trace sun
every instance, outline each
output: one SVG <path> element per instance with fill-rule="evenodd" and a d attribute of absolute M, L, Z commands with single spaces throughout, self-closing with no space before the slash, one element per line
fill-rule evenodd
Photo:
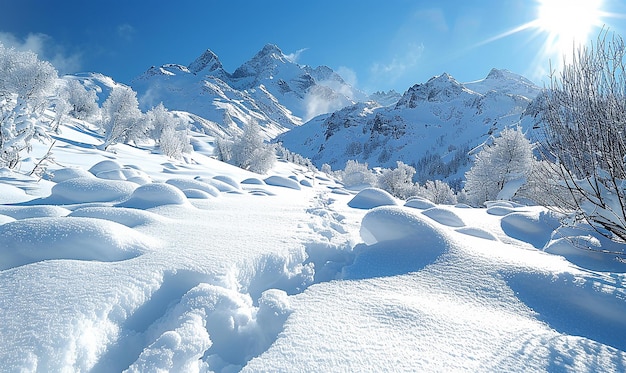
<path fill-rule="evenodd" d="M 558 54 L 563 57 L 571 55 L 574 49 L 579 46 L 587 43 L 595 29 L 603 26 L 603 21 L 602 0 L 537 0 L 537 17 L 532 23 L 533 28 L 536 28 L 540 33 L 544 33 L 546 37 L 546 41 L 544 46 L 546 54 Z"/>

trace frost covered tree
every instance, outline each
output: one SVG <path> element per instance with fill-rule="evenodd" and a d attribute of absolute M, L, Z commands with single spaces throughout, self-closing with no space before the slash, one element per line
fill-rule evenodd
<path fill-rule="evenodd" d="M 216 139 L 216 146 L 214 153 L 218 159 L 250 171 L 263 174 L 273 167 L 276 161 L 276 150 L 274 145 L 265 142 L 260 132 L 260 126 L 254 121 L 244 124 L 243 133 L 232 140 L 220 139 Z"/>
<path fill-rule="evenodd" d="M 20 52 L 10 48 L 6 48 L 0 43 L 0 166 L 14 168 L 20 163 L 20 153 L 31 149 L 30 140 L 49 138 L 46 133 L 47 125 L 42 119 L 42 115 L 48 104 L 47 98 L 53 92 L 58 74 L 55 68 L 48 62 L 39 60 L 36 54 L 29 52 Z"/>
<path fill-rule="evenodd" d="M 569 199 L 560 201 L 562 208 L 576 212 L 593 227 L 611 239 L 622 242 L 626 241 L 626 143 L 626 68 L 624 59 L 626 50 L 622 37 L 614 36 L 609 39 L 605 30 L 599 37 L 596 43 L 576 50 L 570 63 L 564 66 L 561 73 L 553 76 L 550 88 L 542 97 L 537 113 L 538 125 L 543 131 L 540 150 L 545 159 L 553 162 L 551 172 L 558 175 L 570 195 Z"/>
<path fill-rule="evenodd" d="M 177 159 L 182 158 L 183 154 L 191 151 L 191 145 L 189 140 L 188 127 L 188 122 L 181 118 L 176 116 L 171 112 L 166 109 L 162 103 L 148 111 L 145 115 L 145 119 L 149 124 L 151 136 L 159 146 L 164 155 Z"/>
<path fill-rule="evenodd" d="M 348 188 L 355 187 L 364 187 L 377 185 L 377 177 L 369 168 L 367 163 L 360 163 L 355 160 L 348 160 L 344 169 L 340 174 L 340 178 L 343 184 Z"/>
<path fill-rule="evenodd" d="M 136 92 L 129 87 L 125 86 L 115 86 L 102 106 L 102 120 L 101 122 L 105 138 L 101 148 L 106 149 L 111 145 L 117 143 L 127 143 L 133 141 L 135 142 L 146 138 L 150 129 L 150 122 L 143 118 L 143 114 L 139 108 Z"/>
<path fill-rule="evenodd" d="M 439 180 L 428 180 L 425 184 L 422 191 L 424 197 L 436 204 L 445 204 L 452 205 L 457 203 L 457 197 L 455 193 L 449 185 L 443 181 Z"/>
<path fill-rule="evenodd" d="M 415 194 L 416 188 L 413 178 L 416 172 L 414 168 L 409 165 L 407 165 L 400 161 L 397 161 L 397 167 L 394 169 L 384 169 L 378 178 L 378 184 L 380 188 L 385 190 L 396 197 L 405 199 Z"/>
<path fill-rule="evenodd" d="M 499 137 L 494 138 L 492 144 L 484 146 L 476 156 L 474 164 L 466 174 L 466 181 L 465 188 L 469 202 L 476 206 L 482 205 L 485 201 L 500 199 L 509 199 L 513 198 L 518 189 L 523 185 L 532 170 L 534 160 L 533 151 L 533 146 L 523 133 L 520 128 L 507 128 L 502 131 Z"/>
<path fill-rule="evenodd" d="M 83 120 L 88 120 L 98 115 L 98 110 L 99 110 L 96 91 L 91 89 L 87 89 L 77 80 L 71 79 L 66 81 L 65 89 L 68 103 L 71 107 L 69 114 L 75 118 Z"/>

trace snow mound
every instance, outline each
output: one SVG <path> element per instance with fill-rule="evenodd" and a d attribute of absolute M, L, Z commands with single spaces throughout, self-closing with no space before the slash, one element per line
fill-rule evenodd
<path fill-rule="evenodd" d="M 214 180 L 222 182 L 227 184 L 238 190 L 242 189 L 241 188 L 240 183 L 235 180 L 234 178 L 224 175 L 218 175 L 213 177 Z"/>
<path fill-rule="evenodd" d="M 264 179 L 264 180 L 267 185 L 289 188 L 290 189 L 301 190 L 300 184 L 296 181 L 290 178 L 282 176 L 274 175 Z"/>
<path fill-rule="evenodd" d="M 381 206 L 373 209 L 366 214 L 362 221 L 360 229 L 360 236 L 367 245 L 372 245 L 379 242 L 402 240 L 417 238 L 429 240 L 426 236 L 432 235 L 439 238 L 444 237 L 435 226 L 426 219 L 411 211 L 397 206 Z"/>
<path fill-rule="evenodd" d="M 84 217 L 100 219 L 112 221 L 126 226 L 131 228 L 137 226 L 144 225 L 164 220 L 158 215 L 148 211 L 119 207 L 83 207 L 73 211 L 68 215 L 71 217 Z"/>
<path fill-rule="evenodd" d="M 620 273 L 626 273 L 626 264 L 623 260 L 625 255 L 616 255 L 615 253 L 603 251 L 602 247 L 598 247 L 597 241 L 591 236 L 578 236 L 580 237 L 562 238 L 550 242 L 544 250 L 549 253 L 562 256 L 570 262 L 582 268 L 597 271 Z"/>
<path fill-rule="evenodd" d="M 188 189 L 194 189 L 203 191 L 208 194 L 214 197 L 218 197 L 220 195 L 220 191 L 214 186 L 201 181 L 191 179 L 177 178 L 166 180 L 166 184 L 174 186 L 182 191 Z"/>
<path fill-rule="evenodd" d="M 494 201 L 487 201 L 484 203 L 487 208 L 498 207 L 504 207 L 509 208 L 522 207 L 524 206 L 510 201 L 496 200 L 492 200 Z"/>
<path fill-rule="evenodd" d="M 498 241 L 498 239 L 490 232 L 480 228 L 472 227 L 463 227 L 456 229 L 457 232 L 476 237 L 494 241 Z"/>
<path fill-rule="evenodd" d="M 158 245 L 157 241 L 127 227 L 111 221 L 90 218 L 47 217 L 20 220 L 0 225 L 0 269 L 3 270 L 45 260 L 60 259 L 68 259 L 92 261 L 120 261 L 137 257 L 149 249 Z"/>
<path fill-rule="evenodd" d="M 504 216 L 517 211 L 514 208 L 502 206 L 494 206 L 492 207 L 487 208 L 486 212 L 491 215 L 498 216 Z"/>
<path fill-rule="evenodd" d="M 69 204 L 91 202 L 111 202 L 123 200 L 129 197 L 138 185 L 130 182 L 117 180 L 109 180 L 94 178 L 81 177 L 67 180 L 57 184 L 53 187 L 51 196 L 45 199 L 47 203 L 58 204 Z"/>
<path fill-rule="evenodd" d="M 214 196 L 204 191 L 196 189 L 184 189 L 183 192 L 187 198 L 196 199 L 210 199 Z"/>
<path fill-rule="evenodd" d="M 175 186 L 163 183 L 150 183 L 138 187 L 132 194 L 129 199 L 117 205 L 120 207 L 124 207 L 144 209 L 151 208 L 159 206 L 172 204 L 177 205 L 185 205 L 189 203 L 184 193 Z"/>
<path fill-rule="evenodd" d="M 26 201 L 32 199 L 33 197 L 27 194 L 21 189 L 15 186 L 8 184 L 2 183 L 2 178 L 0 178 L 0 203 L 17 203 Z"/>
<path fill-rule="evenodd" d="M 126 176 L 124 174 L 121 169 L 115 169 L 113 170 L 109 170 L 100 172 L 95 175 L 97 177 L 102 179 L 113 180 L 127 180 Z"/>
<path fill-rule="evenodd" d="M 115 170 L 119 170 L 123 168 L 123 166 L 117 162 L 113 160 L 105 160 L 100 162 L 99 162 L 94 165 L 88 170 L 91 174 L 96 175 L 103 172 Z"/>
<path fill-rule="evenodd" d="M 91 173 L 82 168 L 63 168 L 58 170 L 48 171 L 51 175 L 46 179 L 59 183 L 68 180 L 77 178 L 86 177 L 94 177 Z"/>
<path fill-rule="evenodd" d="M 366 245 L 358 245 L 355 249 L 355 259 L 353 263 L 342 270 L 342 278 L 347 279 L 361 279 L 366 278 L 397 275 L 416 271 L 433 262 L 450 248 L 450 241 L 446 234 L 430 220 L 410 210 L 395 206 L 383 206 L 371 210 L 364 216 L 360 230 L 360 235 Z"/>
<path fill-rule="evenodd" d="M 9 216 L 17 220 L 39 217 L 58 217 L 67 216 L 70 212 L 70 210 L 57 206 L 51 205 L 38 205 L 34 206 L 0 206 L 0 214 Z"/>
<path fill-rule="evenodd" d="M 506 234 L 511 237 L 531 244 L 536 248 L 542 249 L 550 239 L 553 231 L 560 226 L 559 219 L 552 214 L 544 211 L 531 211 L 527 212 L 517 212 L 508 214 L 501 219 L 501 227 Z"/>
<path fill-rule="evenodd" d="M 381 206 L 397 205 L 395 198 L 389 193 L 381 189 L 377 188 L 366 188 L 362 190 L 354 197 L 348 202 L 348 206 L 353 208 L 366 209 L 370 209 Z"/>
<path fill-rule="evenodd" d="M 408 199 L 405 203 L 404 206 L 423 210 L 431 208 L 436 206 L 434 203 L 424 198 L 418 197 Z"/>
<path fill-rule="evenodd" d="M 444 208 L 438 207 L 434 207 L 429 209 L 422 211 L 422 213 L 435 221 L 441 224 L 446 225 L 452 227 L 462 227 L 466 225 L 461 218 L 453 212 Z"/>
<path fill-rule="evenodd" d="M 217 179 L 204 177 L 195 177 L 194 180 L 210 185 L 217 189 L 220 192 L 224 193 L 228 193 L 239 192 L 241 188 L 238 188 L 228 183 Z"/>
<path fill-rule="evenodd" d="M 17 220 L 13 218 L 13 217 L 1 214 L 0 215 L 0 225 L 8 223 Z"/>
<path fill-rule="evenodd" d="M 313 185 L 311 181 L 307 179 L 303 179 L 300 181 L 300 185 L 307 187 L 313 187 Z"/>
<path fill-rule="evenodd" d="M 247 178 L 241 182 L 241 184 L 258 185 L 265 185 L 265 182 L 262 180 L 258 178 Z"/>
<path fill-rule="evenodd" d="M 563 256 L 568 261 L 586 269 L 597 271 L 622 273 L 626 272 L 626 245 L 614 242 L 594 231 L 591 227 L 586 224 L 579 224 L 572 227 L 562 226 L 553 232 L 551 241 L 546 245 L 544 251 L 553 254 Z"/>

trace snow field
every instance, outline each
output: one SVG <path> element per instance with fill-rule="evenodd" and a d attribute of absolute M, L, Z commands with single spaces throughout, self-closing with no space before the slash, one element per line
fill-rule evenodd
<path fill-rule="evenodd" d="M 0 361 L 8 371 L 215 371 L 509 371 L 621 371 L 626 365 L 623 315 L 626 310 L 625 265 L 612 253 L 619 250 L 587 227 L 559 227 L 557 217 L 542 209 L 500 202 L 489 203 L 486 209 L 432 205 L 418 199 L 402 202 L 377 189 L 349 192 L 327 177 L 281 161 L 267 176 L 255 175 L 194 152 L 186 162 L 175 162 L 141 148 L 116 145 L 109 154 L 92 148 L 89 132 L 69 127 L 63 131 L 56 157 L 61 166 L 48 178 L 40 181 L 0 169 L 1 188 L 10 192 L 0 196 L 0 328 Z"/>

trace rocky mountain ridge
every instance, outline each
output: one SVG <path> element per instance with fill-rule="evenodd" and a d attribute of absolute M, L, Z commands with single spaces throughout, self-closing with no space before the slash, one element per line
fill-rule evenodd
<path fill-rule="evenodd" d="M 279 136 L 278 140 L 287 148 L 311 159 L 318 168 L 327 163 L 334 169 L 343 169 L 347 160 L 353 159 L 374 167 L 395 167 L 398 160 L 416 167 L 418 181 L 443 179 L 454 185 L 460 184 L 464 173 L 469 167 L 469 153 L 506 127 L 519 125 L 525 128 L 531 122 L 524 118 L 525 110 L 541 89 L 522 77 L 508 71 L 493 69 L 485 79 L 467 84 L 460 83 L 447 73 L 432 78 L 425 83 L 413 85 L 401 96 L 395 105 L 383 106 L 375 102 L 359 103 L 327 115 L 318 117 L 303 125 Z"/>

